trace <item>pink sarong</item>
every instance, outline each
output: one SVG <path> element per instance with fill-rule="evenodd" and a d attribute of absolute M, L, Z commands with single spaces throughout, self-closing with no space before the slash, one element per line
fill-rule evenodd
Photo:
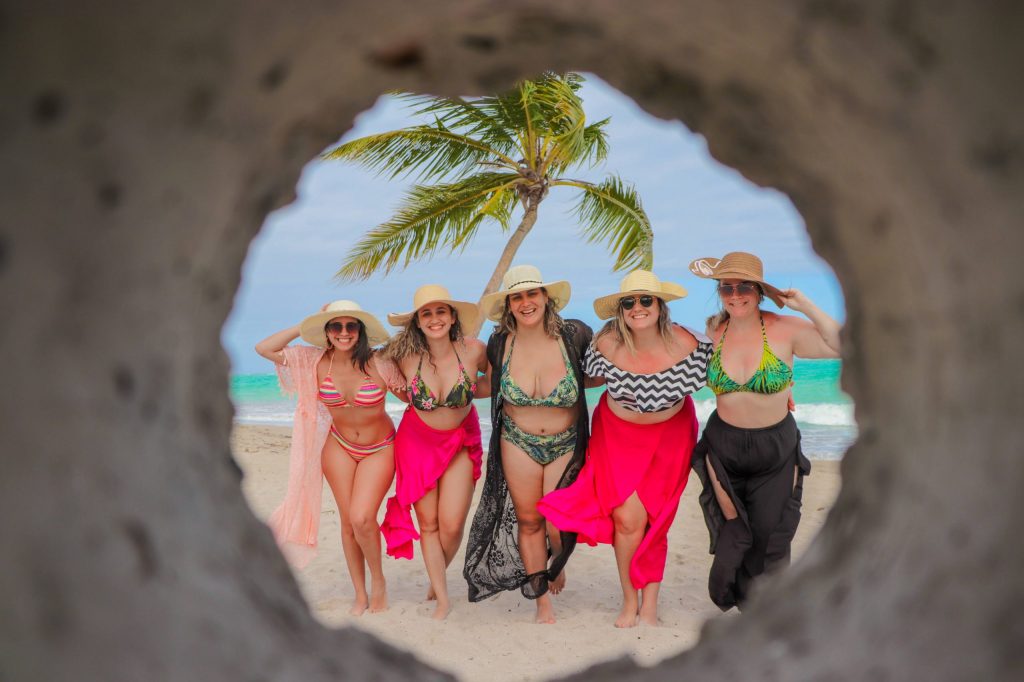
<path fill-rule="evenodd" d="M 396 558 L 413 559 L 413 542 L 421 537 L 413 524 L 411 506 L 436 486 L 454 456 L 466 447 L 473 466 L 473 481 L 477 480 L 481 474 L 482 455 L 481 434 L 478 415 L 474 405 L 458 427 L 450 430 L 439 430 L 428 426 L 411 406 L 406 409 L 397 431 L 395 442 L 396 492 L 387 502 L 385 515 L 381 528 L 387 547 L 387 554 Z"/>
<path fill-rule="evenodd" d="M 592 546 L 598 543 L 613 544 L 615 530 L 611 512 L 636 492 L 648 515 L 648 528 L 630 563 L 630 579 L 634 588 L 641 589 L 649 583 L 662 581 L 667 557 L 667 533 L 676 513 L 680 498 L 688 481 L 691 455 L 696 440 L 697 422 L 692 400 L 687 396 L 682 410 L 667 421 L 655 424 L 635 424 L 621 419 L 611 412 L 604 393 L 593 415 L 586 461 L 573 485 L 548 493 L 538 504 L 539 512 L 560 530 L 578 533 L 578 538 Z"/>

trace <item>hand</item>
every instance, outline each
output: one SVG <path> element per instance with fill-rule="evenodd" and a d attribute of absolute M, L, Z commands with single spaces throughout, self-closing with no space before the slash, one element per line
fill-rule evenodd
<path fill-rule="evenodd" d="M 795 402 L 791 394 L 788 399 L 787 405 L 787 409 L 791 412 L 795 412 L 796 407 Z"/>
<path fill-rule="evenodd" d="M 806 314 L 809 308 L 813 305 L 807 297 L 798 289 L 793 288 L 780 291 L 780 296 L 784 305 L 794 311 Z"/>

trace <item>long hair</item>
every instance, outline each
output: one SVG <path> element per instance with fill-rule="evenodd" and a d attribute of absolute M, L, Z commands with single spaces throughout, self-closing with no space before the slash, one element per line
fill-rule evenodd
<path fill-rule="evenodd" d="M 431 365 L 435 367 L 426 337 L 418 325 L 418 310 L 403 327 L 384 347 L 385 356 L 397 362 L 411 356 L 426 355 Z M 453 321 L 448 333 L 449 339 L 453 342 L 463 340 L 463 332 L 457 309 L 449 305 Z"/>
<path fill-rule="evenodd" d="M 627 325 L 624 311 L 621 305 L 617 305 L 614 317 L 607 322 L 594 338 L 592 342 L 595 348 L 599 340 L 606 335 L 612 335 L 619 345 L 625 345 L 631 355 L 635 355 L 636 351 L 632 332 Z M 675 345 L 676 341 L 672 332 L 670 314 L 664 300 L 659 297 L 655 297 L 658 302 L 659 314 L 657 325 L 657 331 L 667 349 Z"/>
<path fill-rule="evenodd" d="M 721 296 L 718 292 L 718 285 L 716 285 L 715 294 L 718 298 L 720 308 L 719 311 L 708 317 L 706 321 L 706 327 L 709 331 L 713 331 L 721 325 L 729 320 L 730 315 L 721 302 Z M 760 284 L 757 284 L 758 292 L 758 306 L 760 306 L 764 299 L 764 291 Z"/>
<path fill-rule="evenodd" d="M 557 338 L 561 333 L 564 326 L 564 321 L 555 309 L 555 304 L 548 294 L 546 287 L 540 287 L 547 298 L 545 306 L 543 318 L 543 325 L 545 333 L 552 338 Z M 503 313 L 498 328 L 499 332 L 508 334 L 516 331 L 517 324 L 514 316 L 510 309 L 508 301 L 508 297 L 506 297 L 504 302 Z"/>
<path fill-rule="evenodd" d="M 359 330 L 358 338 L 355 347 L 352 352 L 352 357 L 351 359 L 353 367 L 358 367 L 360 372 L 366 373 L 366 368 L 373 354 L 369 342 L 365 325 L 362 321 L 357 319 Z M 327 326 L 329 322 L 324 325 L 324 331 L 328 341 L 328 345 L 333 353 L 337 350 L 327 335 Z"/>

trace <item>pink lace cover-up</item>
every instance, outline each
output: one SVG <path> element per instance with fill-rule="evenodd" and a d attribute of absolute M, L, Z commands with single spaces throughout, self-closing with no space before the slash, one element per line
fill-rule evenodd
<path fill-rule="evenodd" d="M 397 431 L 395 443 L 396 473 L 396 493 L 387 501 L 385 517 L 381 527 L 387 546 L 387 554 L 395 558 L 413 559 L 413 542 L 421 537 L 412 523 L 411 505 L 435 488 L 455 455 L 465 448 L 473 465 L 473 481 L 477 480 L 481 474 L 482 454 L 481 435 L 478 413 L 473 405 L 465 418 L 456 429 L 446 430 L 434 429 L 425 423 L 412 406 L 406 409 Z"/>
<path fill-rule="evenodd" d="M 298 345 L 287 347 L 283 350 L 285 365 L 276 364 L 279 382 L 283 393 L 298 395 L 291 441 L 289 472 L 287 491 L 283 502 L 270 516 L 268 523 L 282 552 L 291 564 L 301 569 L 315 557 L 322 504 L 323 477 L 321 455 L 332 420 L 328 409 L 317 400 L 317 378 L 316 367 L 325 350 L 310 346 Z"/>
<path fill-rule="evenodd" d="M 667 535 L 688 479 L 691 457 L 696 438 L 697 424 L 692 400 L 688 395 L 681 411 L 665 422 L 641 425 L 625 421 L 611 412 L 604 393 L 594 413 L 586 461 L 573 485 L 548 493 L 538 504 L 539 512 L 560 530 L 578 533 L 578 538 L 592 546 L 598 543 L 612 544 L 614 539 L 612 512 L 636 492 L 648 515 L 648 528 L 630 563 L 630 579 L 634 588 L 641 589 L 649 583 L 662 581 L 667 557 Z"/>

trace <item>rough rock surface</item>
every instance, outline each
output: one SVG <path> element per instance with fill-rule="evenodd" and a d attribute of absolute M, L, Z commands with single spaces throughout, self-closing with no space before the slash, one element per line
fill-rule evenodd
<path fill-rule="evenodd" d="M 843 0 L 684 2 L 573 0 L 504 3 L 464 1 L 346 3 L 215 0 L 151 3 L 39 1 L 0 8 L 0 353 L 10 363 L 0 393 L 0 642 L 0 677 L 6 680 L 435 679 L 445 677 L 363 634 L 325 630 L 313 621 L 268 532 L 245 506 L 229 450 L 228 363 L 218 341 L 249 243 L 269 211 L 291 200 L 301 167 L 389 88 L 458 94 L 491 91 L 544 69 L 596 72 L 657 116 L 678 118 L 708 138 L 713 155 L 759 184 L 784 190 L 804 216 L 815 247 L 836 269 L 848 302 L 843 386 L 855 398 L 862 437 L 843 462 L 844 489 L 815 547 L 738 618 L 712 624 L 697 648 L 650 671 L 622 662 L 587 673 L 587 679 L 815 680 L 1024 679 L 1024 495 L 1021 361 L 1010 353 L 1024 338 L 1024 181 L 1024 94 L 1019 79 L 1024 57 L 1024 8 L 1011 0 Z"/>

